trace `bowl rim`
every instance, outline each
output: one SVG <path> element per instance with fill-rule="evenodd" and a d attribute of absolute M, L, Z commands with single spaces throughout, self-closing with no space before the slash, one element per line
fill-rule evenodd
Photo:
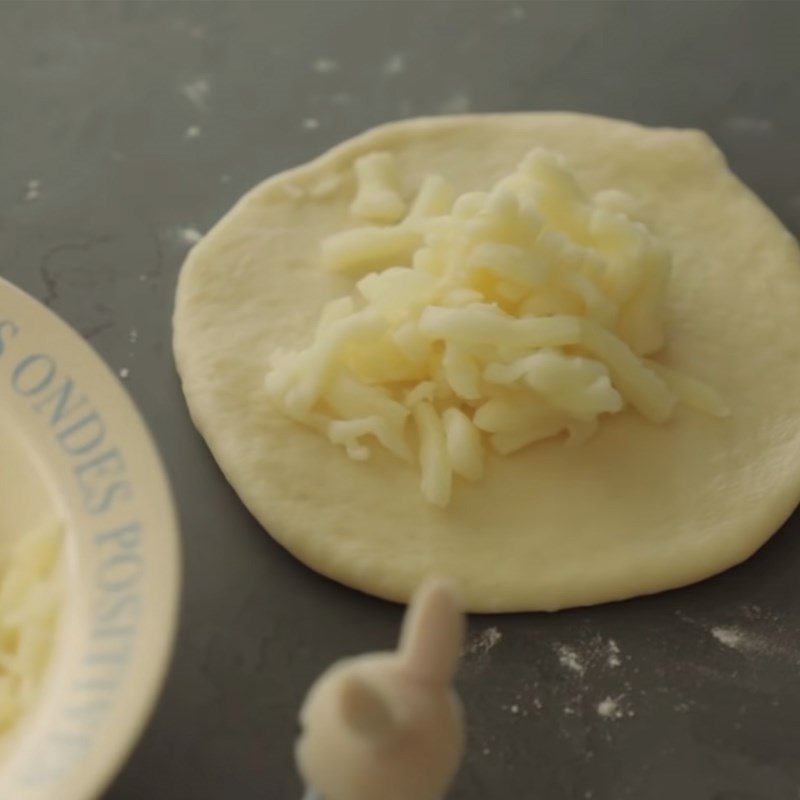
<path fill-rule="evenodd" d="M 112 710 L 101 720 L 85 753 L 77 757 L 53 783 L 23 782 L 15 768 L 26 756 L 18 757 L 16 741 L 7 756 L 11 769 L 0 780 L 0 797 L 5 797 L 2 782 L 7 779 L 15 800 L 94 800 L 107 789 L 139 741 L 160 700 L 175 650 L 183 582 L 180 522 L 169 477 L 152 433 L 126 388 L 89 342 L 49 308 L 0 276 L 0 325 L 9 320 L 16 331 L 6 330 L 6 343 L 33 345 L 18 351 L 51 353 L 54 361 L 65 365 L 65 374 L 87 385 L 87 394 L 106 418 L 109 431 L 118 433 L 127 466 L 138 476 L 147 475 L 145 490 L 131 502 L 134 510 L 142 513 L 144 530 L 148 520 L 157 520 L 157 536 L 151 536 L 143 546 L 147 552 L 158 553 L 157 580 L 151 579 L 143 585 L 152 592 L 142 616 L 141 632 L 133 642 L 140 645 L 111 702 L 123 703 L 125 714 Z M 39 442 L 45 434 L 32 432 L 35 426 L 16 409 L 9 389 L 11 419 L 27 432 L 40 462 L 50 445 Z M 31 733 L 27 747 L 27 760 L 32 763 L 32 752 L 43 749 L 42 736 Z M 68 519 L 79 520 L 74 489 L 72 501 L 64 501 Z M 81 538 L 92 538 L 82 532 L 70 549 L 70 561 L 81 561 L 76 554 Z M 54 663 L 47 683 L 55 684 L 61 672 Z M 3 365 L 3 341 L 0 329 L 0 369 Z M 51 476 L 62 472 L 57 465 L 50 465 Z M 19 750 L 23 749 L 24 731 L 20 731 Z M 86 618 L 90 614 L 88 600 L 83 611 Z M 71 608 L 67 617 L 79 613 Z M 41 710 L 34 707 L 31 717 Z M 26 718 L 18 727 L 25 728 Z M 46 722 L 37 727 L 47 729 Z"/>

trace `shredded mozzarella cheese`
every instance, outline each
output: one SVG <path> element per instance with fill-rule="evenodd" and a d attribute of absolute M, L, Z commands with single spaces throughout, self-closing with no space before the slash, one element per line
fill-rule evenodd
<path fill-rule="evenodd" d="M 400 193 L 397 166 L 389 152 L 373 153 L 355 161 L 357 191 L 350 210 L 356 219 L 380 225 L 353 228 L 334 234 L 322 242 L 322 266 L 357 279 L 354 295 L 332 301 L 322 311 L 313 342 L 304 351 L 275 353 L 266 383 L 270 397 L 288 416 L 319 431 L 357 460 L 370 459 L 372 443 L 407 461 L 417 452 L 423 494 L 433 505 L 444 506 L 450 501 L 454 475 L 473 481 L 484 475 L 487 447 L 504 456 L 544 439 L 564 435 L 568 444 L 579 446 L 594 435 L 602 418 L 630 407 L 655 424 L 669 421 L 678 402 L 717 417 L 729 413 L 715 389 L 651 360 L 664 345 L 663 312 L 670 271 L 670 254 L 633 215 L 635 200 L 613 188 L 588 197 L 559 155 L 535 149 L 509 174 L 488 191 L 458 195 L 442 176 L 428 175 L 408 209 Z"/>
<path fill-rule="evenodd" d="M 384 152 L 375 152 L 360 158 L 354 163 L 358 189 L 356 196 L 351 206 L 351 212 L 355 217 L 368 221 L 390 223 L 398 221 L 406 211 L 406 205 L 400 194 L 398 186 L 397 166 L 391 154 Z"/>
<path fill-rule="evenodd" d="M 60 599 L 60 584 L 57 571 L 61 548 L 61 529 L 56 525 L 50 525 L 28 532 L 0 561 L 0 733 L 10 729 L 31 706 L 47 666 L 55 635 Z"/>

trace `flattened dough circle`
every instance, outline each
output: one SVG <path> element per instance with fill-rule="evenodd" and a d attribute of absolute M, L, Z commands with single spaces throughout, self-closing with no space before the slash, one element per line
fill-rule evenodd
<path fill-rule="evenodd" d="M 444 573 L 458 584 L 471 611 L 547 610 L 608 601 L 683 585 L 719 572 L 747 558 L 778 529 L 800 500 L 800 255 L 795 241 L 761 202 L 728 170 L 722 155 L 704 134 L 694 131 L 644 128 L 630 123 L 576 114 L 531 113 L 418 119 L 382 126 L 346 142 L 310 163 L 267 180 L 248 193 L 191 252 L 180 276 L 175 315 L 175 354 L 192 417 L 242 500 L 277 541 L 314 569 L 348 585 L 389 599 L 406 600 L 425 573 Z M 324 273 L 317 262 L 320 239 L 353 224 L 346 212 L 354 190 L 351 174 L 354 159 L 375 149 L 393 152 L 410 197 L 426 173 L 440 172 L 460 191 L 483 189 L 508 172 L 535 145 L 562 152 L 588 192 L 617 187 L 641 201 L 640 216 L 668 244 L 675 258 L 666 321 L 668 346 L 659 359 L 718 388 L 733 413 L 721 421 L 681 407 L 672 423 L 659 428 L 628 412 L 604 421 L 597 436 L 580 448 L 551 440 L 508 458 L 491 458 L 485 479 L 474 484 L 459 481 L 448 509 L 431 507 L 420 494 L 418 471 L 378 449 L 370 462 L 354 462 L 325 438 L 284 418 L 269 405 L 262 388 L 269 354 L 277 347 L 305 346 L 324 302 L 351 291 L 352 281 Z"/>

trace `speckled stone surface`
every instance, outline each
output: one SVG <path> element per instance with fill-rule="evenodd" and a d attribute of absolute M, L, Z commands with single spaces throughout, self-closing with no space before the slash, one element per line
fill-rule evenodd
<path fill-rule="evenodd" d="M 227 486 L 186 414 L 170 353 L 170 316 L 176 276 L 187 247 L 252 184 L 376 123 L 406 116 L 464 111 L 573 109 L 634 119 L 648 124 L 703 127 L 718 141 L 734 167 L 796 235 L 800 229 L 800 106 L 798 99 L 800 3 L 463 3 L 432 2 L 138 3 L 0 2 L 0 271 L 78 328 L 121 375 L 159 440 L 181 508 L 186 558 L 186 588 L 177 654 L 161 704 L 139 747 L 106 796 L 108 800 L 296 800 L 302 793 L 291 759 L 296 711 L 307 685 L 326 664 L 345 654 L 388 646 L 394 638 L 401 611 L 324 581 L 291 559 L 263 533 Z M 564 613 L 475 619 L 460 681 L 470 718 L 470 753 L 452 797 L 461 800 L 787 800 L 800 797 L 800 521 L 797 517 L 747 564 L 698 586 L 626 603 Z"/>

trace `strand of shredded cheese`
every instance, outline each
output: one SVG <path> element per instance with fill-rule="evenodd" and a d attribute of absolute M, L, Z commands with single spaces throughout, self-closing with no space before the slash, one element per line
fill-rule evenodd
<path fill-rule="evenodd" d="M 358 187 L 356 196 L 351 206 L 351 213 L 358 218 L 376 222 L 395 222 L 405 213 L 406 205 L 399 192 L 396 162 L 391 154 L 386 152 L 375 152 L 358 159 L 355 164 L 355 169 Z"/>
<path fill-rule="evenodd" d="M 487 447 L 504 456 L 544 439 L 564 434 L 569 444 L 579 445 L 594 435 L 602 418 L 630 407 L 655 424 L 669 421 L 678 401 L 710 415 L 724 416 L 728 411 L 715 389 L 651 360 L 664 344 L 664 304 L 670 269 L 669 253 L 632 214 L 636 207 L 632 197 L 613 189 L 588 197 L 558 155 L 534 149 L 517 168 L 488 191 L 457 194 L 441 175 L 426 176 L 408 210 L 400 191 L 397 164 L 389 153 L 372 153 L 355 161 L 357 191 L 350 212 L 367 225 L 336 233 L 322 242 L 322 266 L 357 279 L 354 295 L 330 302 L 324 309 L 312 344 L 302 351 L 275 354 L 265 383 L 272 400 L 290 417 L 319 431 L 357 460 L 368 460 L 376 443 L 403 460 L 419 459 L 422 493 L 433 504 L 444 507 L 450 500 L 454 476 L 477 481 L 484 473 Z"/>

